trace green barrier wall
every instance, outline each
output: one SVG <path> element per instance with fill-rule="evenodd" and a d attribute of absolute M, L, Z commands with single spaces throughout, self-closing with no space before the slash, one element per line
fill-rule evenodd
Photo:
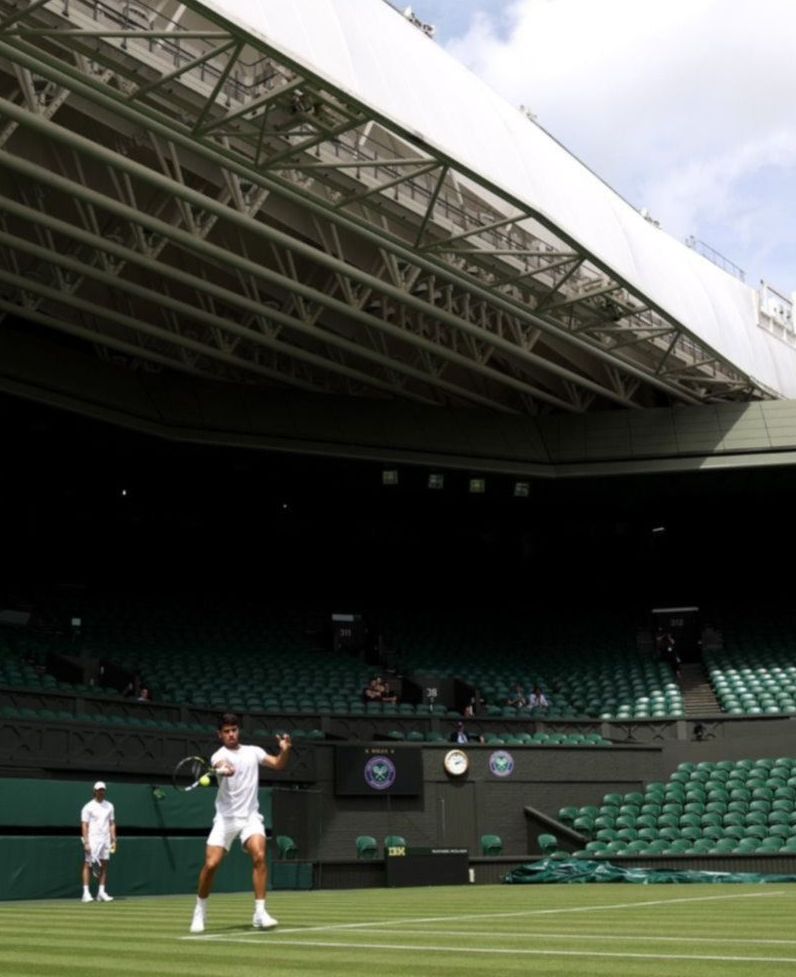
<path fill-rule="evenodd" d="M 119 840 L 118 851 L 111 861 L 108 888 L 116 897 L 194 892 L 204 858 L 205 832 L 209 831 L 214 813 L 215 788 L 178 793 L 170 786 L 162 786 L 158 792 L 146 784 L 115 784 L 108 780 L 107 798 L 115 804 Z M 80 897 L 81 889 L 80 875 L 83 858 L 79 812 L 92 795 L 92 785 L 80 782 L 9 778 L 0 780 L 0 900 Z M 216 878 L 216 892 L 251 890 L 251 860 L 236 841 Z M 271 874 L 271 887 L 302 888 L 311 886 L 311 868 L 276 865 Z M 264 788 L 259 791 L 260 808 L 266 827 L 272 827 L 271 789 Z M 186 829 L 201 829 L 202 834 L 185 837 Z M 132 836 L 135 831 L 158 832 L 147 836 Z M 14 834 L 23 828 L 35 833 Z"/>
<path fill-rule="evenodd" d="M 179 793 L 170 785 L 154 790 L 151 784 L 116 784 L 108 780 L 106 798 L 114 804 L 120 836 L 128 828 L 173 831 L 178 833 L 180 829 L 201 828 L 209 830 L 214 815 L 215 787 L 199 788 L 189 793 Z M 0 828 L 11 829 L 20 827 L 44 829 L 73 827 L 79 836 L 81 808 L 93 798 L 92 783 L 19 778 L 0 779 Z M 271 824 L 271 790 L 263 787 L 259 792 L 260 809 L 268 828 Z"/>
<path fill-rule="evenodd" d="M 108 890 L 117 897 L 194 892 L 204 857 L 204 840 L 200 837 L 139 837 L 120 839 L 117 853 L 110 861 Z M 78 839 L 48 836 L 5 836 L 0 839 L 0 898 L 7 900 L 73 897 L 77 900 L 82 892 L 80 876 L 83 857 L 82 847 Z M 251 860 L 236 842 L 217 874 L 214 892 L 246 891 L 251 888 Z"/>
<path fill-rule="evenodd" d="M 199 873 L 204 859 L 204 840 L 199 837 L 147 837 L 120 840 L 117 854 L 110 860 L 108 889 L 116 898 L 195 892 Z M 79 898 L 82 892 L 81 871 L 83 860 L 82 846 L 77 839 L 47 836 L 6 836 L 0 838 L 0 900 L 59 898 Z M 251 860 L 236 841 L 217 873 L 214 892 L 251 891 Z M 269 889 L 308 889 L 312 887 L 312 863 L 271 863 L 272 850 L 269 845 Z"/>

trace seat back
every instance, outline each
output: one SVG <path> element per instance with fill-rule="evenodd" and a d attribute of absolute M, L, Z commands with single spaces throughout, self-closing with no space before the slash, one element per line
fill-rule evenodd
<path fill-rule="evenodd" d="M 502 854 L 503 848 L 502 840 L 499 835 L 491 834 L 485 834 L 481 836 L 481 846 L 483 855 L 488 856 L 498 856 Z"/>
<path fill-rule="evenodd" d="M 295 842 L 291 837 L 284 835 L 280 835 L 276 838 L 280 858 L 285 859 L 293 859 L 298 857 L 298 848 Z"/>
<path fill-rule="evenodd" d="M 373 836 L 361 835 L 356 838 L 356 843 L 357 858 L 367 860 L 377 858 L 379 853 L 376 840 Z"/>
<path fill-rule="evenodd" d="M 537 836 L 537 843 L 541 852 L 548 857 L 558 850 L 558 839 L 553 835 L 548 833 L 544 833 Z"/>

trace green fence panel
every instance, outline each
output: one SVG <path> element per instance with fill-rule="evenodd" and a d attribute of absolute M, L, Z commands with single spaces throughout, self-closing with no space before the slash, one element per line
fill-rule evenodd
<path fill-rule="evenodd" d="M 204 859 L 205 846 L 203 837 L 121 837 L 117 853 L 109 863 L 108 891 L 116 898 L 194 892 Z M 61 836 L 6 836 L 0 837 L 0 900 L 59 898 L 79 898 L 82 892 L 81 871 L 83 852 L 79 839 Z M 214 892 L 250 891 L 252 883 L 251 859 L 236 841 L 217 873 Z M 273 888 L 309 888 L 311 884 L 311 866 L 273 866 Z"/>
<path fill-rule="evenodd" d="M 120 835 L 127 828 L 178 831 L 191 828 L 210 828 L 214 813 L 215 787 L 199 788 L 189 793 L 178 792 L 170 785 L 116 783 L 107 779 L 107 799 L 114 804 Z M 73 827 L 79 833 L 81 808 L 93 797 L 93 782 L 48 780 L 27 778 L 0 778 L 0 828 L 30 827 L 43 829 Z M 271 788 L 261 788 L 259 793 L 260 809 L 267 827 L 271 826 Z"/>

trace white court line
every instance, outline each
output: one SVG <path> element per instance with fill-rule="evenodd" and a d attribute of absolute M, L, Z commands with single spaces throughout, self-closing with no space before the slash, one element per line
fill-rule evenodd
<path fill-rule="evenodd" d="M 543 909 L 480 913 L 426 917 L 406 917 L 398 919 L 304 927 L 283 928 L 278 931 L 277 936 L 380 927 L 385 927 L 442 922 L 451 923 L 472 919 L 477 920 L 540 916 L 544 915 L 602 911 L 617 909 L 640 908 L 651 906 L 668 906 L 686 903 L 781 896 L 785 894 L 783 890 L 724 895 L 648 900 L 640 902 Z M 195 935 L 178 937 L 182 940 L 210 940 L 225 939 L 225 933 Z"/>
<path fill-rule="evenodd" d="M 514 939 L 519 938 L 600 941 L 637 941 L 651 943 L 661 942 L 723 944 L 738 944 L 750 946 L 782 945 L 787 946 L 796 946 L 796 940 L 788 939 L 759 939 L 752 937 L 747 939 L 718 936 L 714 937 L 666 936 L 609 934 L 589 934 L 566 932 L 550 932 L 531 929 L 520 933 L 514 932 L 464 930 L 460 931 L 445 928 L 445 935 L 450 937 L 459 936 Z M 408 928 L 402 930 L 402 934 L 423 935 L 436 935 L 434 931 Z M 367 935 L 392 932 L 386 929 L 372 928 Z M 274 937 L 280 936 L 280 931 L 276 931 Z"/>
<path fill-rule="evenodd" d="M 457 946 L 366 943 L 346 943 L 329 941 L 279 940 L 272 943 L 272 948 L 278 946 L 313 947 L 328 949 L 404 950 L 424 952 L 454 953 L 458 955 L 472 953 L 488 955 L 575 957 L 662 960 L 767 963 L 796 963 L 796 957 L 773 957 L 729 955 L 672 954 L 573 950 L 493 948 Z M 228 938 L 223 942 L 249 944 L 253 943 L 251 939 Z"/>

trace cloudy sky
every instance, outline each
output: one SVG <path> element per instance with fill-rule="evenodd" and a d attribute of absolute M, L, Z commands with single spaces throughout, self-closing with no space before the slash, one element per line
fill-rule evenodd
<path fill-rule="evenodd" d="M 538 122 L 633 205 L 647 208 L 667 232 L 682 240 L 691 234 L 745 270 L 747 283 L 756 286 L 761 277 L 788 296 L 796 287 L 796 0 L 415 0 L 412 6 L 419 17 L 437 27 L 437 42 L 515 105 L 525 105 L 537 116 Z"/>

